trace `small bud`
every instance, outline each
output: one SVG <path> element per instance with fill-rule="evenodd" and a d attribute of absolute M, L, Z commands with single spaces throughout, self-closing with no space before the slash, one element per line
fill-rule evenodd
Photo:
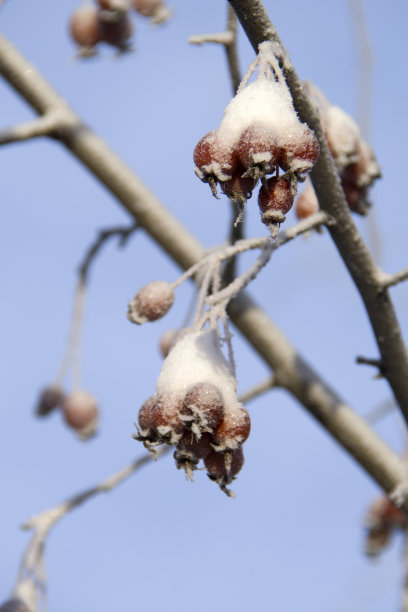
<path fill-rule="evenodd" d="M 153 281 L 140 289 L 133 299 L 129 304 L 127 316 L 132 323 L 141 324 L 147 321 L 154 321 L 164 316 L 171 307 L 174 301 L 174 293 L 170 283 L 163 281 Z"/>
<path fill-rule="evenodd" d="M 62 390 L 59 386 L 55 385 L 51 385 L 44 388 L 41 392 L 35 410 L 35 414 L 40 417 L 46 416 L 61 404 L 64 398 L 64 394 Z"/>
<path fill-rule="evenodd" d="M 62 410 L 64 419 L 68 426 L 75 430 L 80 438 L 85 440 L 95 434 L 98 420 L 98 405 L 93 397 L 88 393 L 82 390 L 78 390 L 65 397 L 62 406 Z"/>

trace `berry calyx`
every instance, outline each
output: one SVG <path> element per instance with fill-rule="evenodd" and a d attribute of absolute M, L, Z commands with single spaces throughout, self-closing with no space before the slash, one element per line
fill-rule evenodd
<path fill-rule="evenodd" d="M 135 296 L 133 300 L 129 302 L 127 317 L 132 323 L 141 324 L 147 321 L 154 321 L 164 316 L 172 306 L 174 301 L 174 293 L 170 283 L 163 281 L 153 281 L 140 289 Z"/>
<path fill-rule="evenodd" d="M 251 176 L 245 176 L 245 169 L 243 166 L 239 166 L 230 179 L 226 181 L 220 181 L 220 186 L 223 193 L 231 200 L 240 205 L 244 204 L 252 195 L 252 192 L 257 183 L 257 179 Z"/>
<path fill-rule="evenodd" d="M 207 473 L 210 479 L 216 482 L 223 487 L 231 483 L 242 468 L 244 461 L 244 455 L 241 447 L 240 447 L 233 451 L 221 452 L 212 451 L 204 460 L 205 467 L 207 468 Z"/>

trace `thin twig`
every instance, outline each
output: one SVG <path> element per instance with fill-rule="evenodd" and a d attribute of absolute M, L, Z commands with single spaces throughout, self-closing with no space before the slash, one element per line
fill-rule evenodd
<path fill-rule="evenodd" d="M 242 403 L 247 403 L 252 400 L 275 387 L 276 386 L 275 381 L 275 376 L 270 376 L 265 380 L 248 390 L 239 395 L 239 401 Z"/>
<path fill-rule="evenodd" d="M 384 290 L 390 287 L 398 284 L 407 280 L 408 278 L 408 267 L 396 273 L 392 274 L 381 273 L 379 282 Z"/>
<path fill-rule="evenodd" d="M 70 127 L 71 124 L 66 119 L 65 113 L 59 109 L 48 111 L 43 115 L 30 121 L 18 124 L 10 128 L 4 129 L 0 131 L 0 145 L 19 142 L 39 137 L 55 135 L 59 129 Z"/>

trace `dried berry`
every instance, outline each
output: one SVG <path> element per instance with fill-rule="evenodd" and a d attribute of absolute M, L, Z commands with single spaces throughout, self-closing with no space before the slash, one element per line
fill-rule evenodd
<path fill-rule="evenodd" d="M 129 304 L 127 316 L 132 323 L 141 324 L 147 321 L 154 321 L 164 316 L 171 307 L 174 301 L 174 293 L 171 284 L 164 281 L 153 281 L 140 289 L 133 299 Z"/>
<path fill-rule="evenodd" d="M 185 430 L 184 422 L 180 418 L 182 403 L 182 398 L 176 394 L 167 393 L 158 396 L 157 401 L 151 410 L 151 419 L 153 431 L 157 433 L 158 440 L 165 443 L 176 444 Z"/>
<path fill-rule="evenodd" d="M 267 225 L 281 223 L 285 220 L 285 215 L 291 208 L 293 204 L 294 198 L 290 181 L 283 178 L 271 177 L 262 186 L 259 192 L 258 199 L 258 203 L 261 213 L 262 222 Z"/>
<path fill-rule="evenodd" d="M 265 175 L 274 171 L 277 161 L 279 150 L 276 130 L 268 126 L 261 123 L 255 123 L 243 131 L 239 140 L 236 148 L 238 156 L 245 169 L 250 171 L 256 177 Z"/>
<path fill-rule="evenodd" d="M 152 415 L 157 403 L 157 396 L 152 396 L 145 401 L 139 411 L 138 418 L 138 423 L 141 430 L 139 434 L 134 436 L 136 440 L 151 442 L 156 442 L 158 439 L 158 435 L 154 428 Z"/>
<path fill-rule="evenodd" d="M 99 24 L 101 40 L 124 51 L 130 47 L 128 42 L 132 35 L 133 30 L 132 23 L 127 12 L 121 11 L 99 11 Z"/>
<path fill-rule="evenodd" d="M 250 420 L 248 412 L 238 403 L 234 407 L 228 406 L 228 410 L 226 409 L 224 417 L 222 421 L 216 430 L 214 436 L 214 440 L 217 450 L 234 450 L 236 449 L 247 440 L 250 432 Z"/>
<path fill-rule="evenodd" d="M 29 608 L 21 599 L 17 598 L 13 598 L 3 603 L 0 607 L 0 612 L 30 612 Z"/>
<path fill-rule="evenodd" d="M 76 431 L 80 438 L 86 439 L 95 434 L 98 420 L 98 404 L 91 394 L 81 390 L 78 390 L 65 397 L 62 406 L 62 410 L 65 421 L 68 425 Z"/>
<path fill-rule="evenodd" d="M 231 483 L 242 468 L 244 462 L 244 458 L 242 448 L 240 447 L 233 451 L 219 452 L 214 451 L 207 456 L 204 460 L 204 462 L 209 478 L 221 485 L 227 485 Z"/>
<path fill-rule="evenodd" d="M 46 387 L 41 391 L 37 404 L 35 411 L 36 415 L 40 417 L 47 415 L 61 404 L 64 398 L 64 394 L 62 390 L 59 386 L 55 385 L 51 385 Z"/>
<path fill-rule="evenodd" d="M 212 433 L 220 424 L 224 415 L 224 402 L 222 394 L 216 386 L 208 382 L 202 382 L 196 384 L 190 388 L 185 397 L 181 409 L 182 419 L 188 428 L 192 430 L 199 440 L 203 431 Z"/>
<path fill-rule="evenodd" d="M 72 14 L 69 25 L 70 34 L 73 40 L 80 46 L 91 51 L 96 44 L 101 41 L 101 36 L 99 20 L 98 16 L 99 12 L 97 8 L 87 4 L 85 4 L 80 7 Z"/>

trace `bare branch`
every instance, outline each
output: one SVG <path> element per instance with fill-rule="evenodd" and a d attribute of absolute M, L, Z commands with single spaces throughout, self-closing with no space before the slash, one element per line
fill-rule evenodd
<path fill-rule="evenodd" d="M 247 403 L 253 399 L 270 390 L 275 387 L 276 387 L 275 380 L 274 376 L 270 376 L 265 380 L 248 390 L 241 394 L 238 399 L 242 403 Z"/>
<path fill-rule="evenodd" d="M 215 43 L 227 46 L 233 42 L 234 37 L 232 32 L 226 31 L 225 32 L 215 33 L 210 34 L 192 35 L 188 40 L 189 44 L 201 45 L 207 43 Z"/>
<path fill-rule="evenodd" d="M 231 304 L 230 313 L 233 322 L 274 372 L 277 383 L 289 391 L 319 421 L 380 485 L 388 493 L 405 480 L 406 472 L 404 462 L 372 430 L 360 417 L 351 410 L 299 354 L 263 311 L 248 295 L 242 294 Z M 69 111 L 79 123 L 78 127 L 58 135 L 61 141 L 85 165 L 177 263 L 185 269 L 197 262 L 204 253 L 203 248 L 170 213 L 122 161 L 110 150 L 106 144 L 80 121 L 74 113 Z M 50 108 L 61 103 L 61 98 L 36 71 L 4 37 L 0 37 L 0 72 L 17 91 L 39 112 L 45 112 Z M 253 23 L 257 23 L 257 12 L 248 13 Z M 407 376 L 398 394 L 403 391 L 408 380 Z M 408 511 L 408 502 L 404 506 Z"/>
<path fill-rule="evenodd" d="M 331 236 L 363 300 L 377 343 L 388 382 L 407 423 L 408 421 L 408 357 L 392 302 L 386 290 L 380 294 L 381 287 L 378 282 L 378 271 L 352 218 L 341 187 L 338 174 L 329 151 L 320 123 L 318 114 L 314 106 L 304 93 L 303 84 L 296 73 L 287 53 L 282 44 L 275 28 L 269 19 L 260 0 L 229 0 L 235 11 L 256 53 L 261 42 L 269 40 L 275 43 L 275 53 L 279 57 L 297 111 L 302 121 L 306 122 L 314 131 L 318 139 L 320 147 L 320 156 L 311 173 L 311 178 L 321 209 L 329 213 L 338 222 L 329 228 Z"/>
<path fill-rule="evenodd" d="M 392 274 L 380 273 L 379 277 L 379 281 L 384 290 L 392 286 L 394 286 L 408 279 L 408 268 L 405 268 L 400 271 L 396 273 Z"/>

